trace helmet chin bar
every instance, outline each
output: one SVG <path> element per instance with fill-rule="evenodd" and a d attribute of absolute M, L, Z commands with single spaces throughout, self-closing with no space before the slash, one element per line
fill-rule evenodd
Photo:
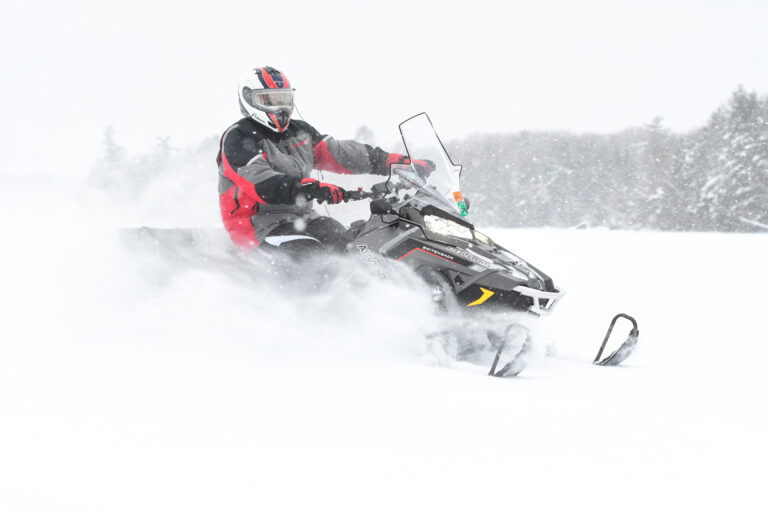
<path fill-rule="evenodd" d="M 291 118 L 292 112 L 281 111 L 274 114 L 270 114 L 269 117 L 276 119 L 277 123 L 276 127 L 278 132 L 282 132 L 286 130 L 290 122 Z"/>
<path fill-rule="evenodd" d="M 290 123 L 292 112 L 279 112 L 275 114 L 269 114 L 263 111 L 257 109 L 253 109 L 249 112 L 243 109 L 246 114 L 246 117 L 249 117 L 260 124 L 277 133 L 281 133 L 286 130 Z"/>

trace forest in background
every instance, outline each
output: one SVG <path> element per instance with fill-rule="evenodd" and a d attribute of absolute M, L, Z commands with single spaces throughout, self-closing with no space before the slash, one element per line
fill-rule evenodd
<path fill-rule="evenodd" d="M 610 134 L 581 134 L 550 132 L 527 132 L 477 135 L 445 144 L 455 162 L 464 164 L 466 171 L 462 176 L 463 191 L 472 201 L 473 218 L 481 223 L 509 227 L 538 226 L 598 226 L 627 229 L 734 231 L 768 231 L 768 99 L 738 87 L 727 102 L 713 113 L 704 127 L 684 134 L 675 133 L 664 127 L 659 117 L 647 125 Z"/>
<path fill-rule="evenodd" d="M 591 227 L 691 231 L 768 231 L 768 98 L 738 87 L 725 104 L 715 111 L 704 127 L 681 134 L 665 128 L 660 117 L 645 125 L 610 134 L 576 133 L 547 131 L 500 134 L 479 134 L 445 143 L 453 161 L 463 165 L 462 188 L 471 201 L 471 213 L 476 224 L 504 227 Z M 131 156 L 116 142 L 112 128 L 105 130 L 103 154 L 93 167 L 91 182 L 122 200 L 139 199 L 152 189 L 152 196 L 184 195 L 185 188 L 195 183 L 209 184 L 215 191 L 218 135 L 185 149 L 173 148 L 168 138 L 160 138 L 155 149 L 146 155 Z M 357 131 L 360 139 L 373 139 L 373 134 L 364 126 Z M 163 192 L 158 192 L 157 183 L 163 183 Z M 204 200 L 205 194 L 198 193 L 195 197 Z"/>

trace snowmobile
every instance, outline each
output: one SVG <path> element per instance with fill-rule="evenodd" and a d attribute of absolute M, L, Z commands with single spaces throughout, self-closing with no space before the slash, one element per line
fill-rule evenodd
<path fill-rule="evenodd" d="M 387 180 L 374 185 L 368 190 L 349 190 L 349 199 L 355 201 L 370 200 L 370 216 L 351 223 L 346 235 L 348 253 L 359 258 L 377 275 L 386 277 L 385 267 L 405 264 L 428 284 L 437 308 L 442 312 L 444 330 L 433 334 L 451 358 L 490 364 L 489 376 L 505 377 L 518 375 L 526 366 L 534 345 L 528 321 L 550 314 L 566 293 L 547 275 L 530 263 L 501 246 L 475 228 L 470 218 L 470 205 L 460 189 L 461 166 L 454 165 L 425 112 L 408 119 L 398 126 L 409 160 L 430 161 L 435 169 L 424 175 L 411 164 L 393 164 Z M 194 230 L 140 228 L 123 233 L 129 243 L 163 250 L 166 255 L 187 265 L 205 265 L 233 260 L 218 249 L 228 246 L 224 232 L 213 233 Z M 616 365 L 632 354 L 639 332 L 633 318 L 620 313 L 613 320 L 594 364 Z M 607 358 L 601 358 L 615 324 L 620 317 L 630 320 L 634 327 L 626 341 Z M 220 265 L 232 273 L 246 275 L 258 269 L 253 260 L 237 254 L 236 265 Z"/>
<path fill-rule="evenodd" d="M 348 250 L 363 258 L 369 265 L 376 266 L 380 258 L 400 261 L 412 268 L 431 286 L 433 298 L 446 314 L 475 320 L 470 330 L 482 331 L 493 354 L 489 375 L 501 377 L 514 376 L 524 369 L 532 344 L 531 332 L 520 316 L 540 317 L 550 314 L 566 293 L 547 275 L 530 263 L 501 246 L 476 229 L 470 219 L 468 199 L 463 196 L 460 186 L 461 166 L 454 165 L 425 112 L 408 119 L 398 126 L 409 160 L 427 160 L 435 166 L 433 171 L 424 176 L 413 165 L 393 164 L 388 181 L 374 185 L 368 192 L 361 189 L 349 192 L 352 200 L 370 199 L 370 219 L 353 221 L 347 234 L 349 241 Z M 618 364 L 629 356 L 637 341 L 638 332 L 635 320 L 622 313 L 614 319 L 594 363 L 605 365 Z M 632 320 L 634 328 L 626 342 L 606 359 L 600 359 L 615 323 L 621 316 Z M 477 339 L 470 343 L 460 343 L 459 358 L 467 358 L 478 351 Z M 514 321 L 503 315 L 512 313 Z"/>

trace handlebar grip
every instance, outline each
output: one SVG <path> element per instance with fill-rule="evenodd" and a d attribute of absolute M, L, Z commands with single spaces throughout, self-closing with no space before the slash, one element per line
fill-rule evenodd
<path fill-rule="evenodd" d="M 350 190 L 352 191 L 347 191 L 347 195 L 350 201 L 354 201 L 366 199 L 371 198 L 374 193 L 362 190 Z"/>

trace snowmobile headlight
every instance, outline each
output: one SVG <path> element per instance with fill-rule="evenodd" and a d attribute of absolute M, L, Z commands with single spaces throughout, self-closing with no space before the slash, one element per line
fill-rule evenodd
<path fill-rule="evenodd" d="M 482 233 L 476 230 L 473 231 L 474 235 L 474 238 L 479 241 L 488 245 L 493 245 L 493 241 L 489 237 Z"/>
<path fill-rule="evenodd" d="M 471 240 L 473 237 L 471 229 L 453 221 L 434 215 L 425 215 L 424 218 L 425 226 L 427 230 L 439 235 L 456 237 Z"/>

